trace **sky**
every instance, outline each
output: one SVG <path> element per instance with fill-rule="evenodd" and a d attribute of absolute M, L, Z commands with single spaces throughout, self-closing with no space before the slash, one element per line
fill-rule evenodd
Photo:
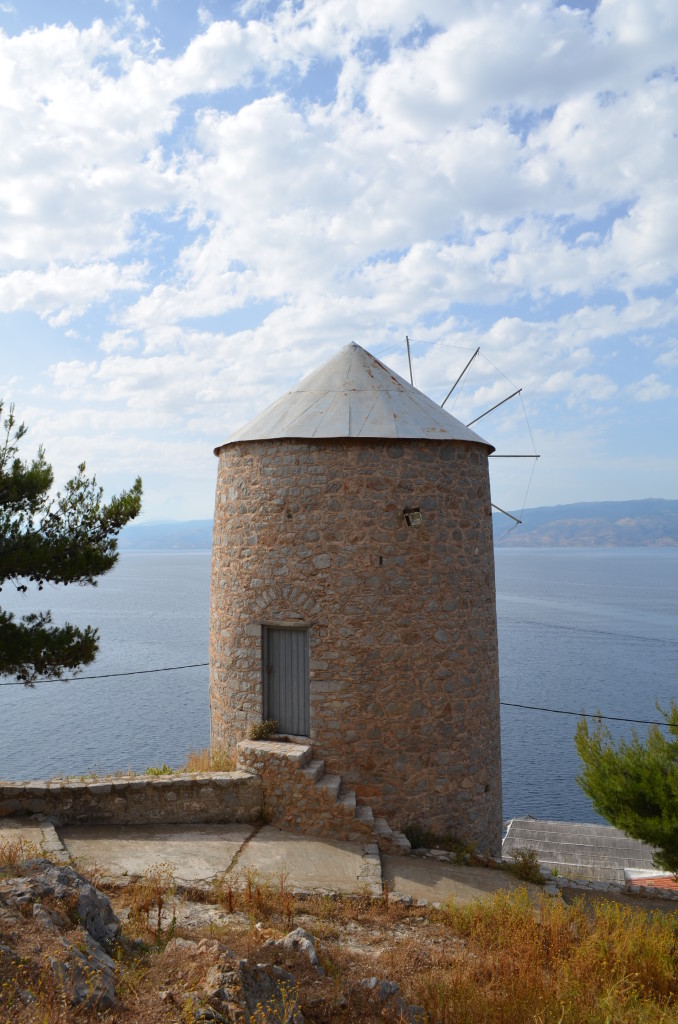
<path fill-rule="evenodd" d="M 209 0 L 0 0 L 0 395 L 27 425 L 26 457 L 42 443 L 62 484 L 82 460 L 110 495 L 143 476 L 145 520 L 206 518 L 212 515 L 216 474 L 214 447 L 349 341 L 356 341 L 407 378 L 406 336 L 410 338 L 414 384 L 440 403 L 477 348 L 481 350 L 445 407 L 465 424 L 519 388 L 523 391 L 473 427 L 503 454 L 539 454 L 541 459 L 496 459 L 491 463 L 492 499 L 503 508 L 651 497 L 678 498 L 678 188 L 678 4 L 673 0 L 603 0 L 565 5 L 541 0 L 246 0 L 241 4 Z"/>

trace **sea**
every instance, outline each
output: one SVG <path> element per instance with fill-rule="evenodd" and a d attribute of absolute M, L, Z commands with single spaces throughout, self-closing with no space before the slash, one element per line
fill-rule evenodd
<path fill-rule="evenodd" d="M 499 548 L 495 550 L 500 663 L 504 818 L 526 815 L 553 820 L 591 822 L 600 821 L 575 781 L 580 766 L 572 738 L 581 715 L 602 713 L 615 739 L 646 734 L 649 721 L 662 721 L 656 705 L 667 707 L 678 695 L 678 548 L 544 549 Z M 21 595 L 6 586 L 1 596 L 2 607 L 20 614 L 50 608 L 55 621 L 98 626 L 101 651 L 76 680 L 43 682 L 30 689 L 0 677 L 0 778 L 15 780 L 143 768 L 154 765 L 180 766 L 189 752 L 209 745 L 208 640 L 210 551 L 123 552 L 115 569 L 94 587 L 51 587 Z"/>

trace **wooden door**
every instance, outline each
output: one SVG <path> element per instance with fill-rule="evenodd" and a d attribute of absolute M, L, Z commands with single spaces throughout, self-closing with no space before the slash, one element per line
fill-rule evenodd
<path fill-rule="evenodd" d="M 310 700 L 309 645 L 308 629 L 299 628 L 263 627 L 263 678 L 264 718 L 278 721 L 279 732 L 302 736 L 310 736 Z"/>

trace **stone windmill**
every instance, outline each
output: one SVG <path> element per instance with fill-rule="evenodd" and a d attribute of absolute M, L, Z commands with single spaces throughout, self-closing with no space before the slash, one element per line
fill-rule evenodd
<path fill-rule="evenodd" d="M 253 723 L 275 718 L 281 733 L 305 738 L 325 765 L 394 826 L 417 825 L 458 836 L 495 855 L 501 845 L 501 770 L 498 661 L 493 550 L 488 457 L 495 448 L 359 346 L 349 344 L 215 450 L 219 460 L 215 513 L 211 593 L 210 688 L 212 742 L 234 748 Z"/>

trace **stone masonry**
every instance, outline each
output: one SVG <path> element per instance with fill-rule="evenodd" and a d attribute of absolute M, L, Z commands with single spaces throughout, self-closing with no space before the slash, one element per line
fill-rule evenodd
<path fill-rule="evenodd" d="M 237 762 L 240 768 L 257 774 L 263 782 L 263 813 L 266 820 L 284 830 L 351 842 L 375 843 L 382 852 L 405 854 L 410 853 L 410 845 L 405 836 L 392 830 L 385 819 L 375 818 L 370 806 L 357 806 L 355 791 L 345 789 L 341 776 L 326 775 L 324 762 L 313 758 L 313 748 L 309 743 L 245 740 L 238 744 Z"/>
<path fill-rule="evenodd" d="M 99 781 L 64 781 L 0 782 L 0 818 L 15 815 L 43 814 L 63 825 L 92 824 L 175 824 L 221 822 L 255 822 L 261 818 L 263 806 L 262 779 L 244 771 L 216 773 L 118 777 Z"/>
<path fill-rule="evenodd" d="M 310 630 L 310 740 L 315 755 L 357 793 L 358 803 L 368 803 L 397 829 L 411 823 L 454 835 L 498 856 L 501 842 L 501 787 L 498 666 L 492 535 L 487 445 L 468 441 L 341 439 L 314 441 L 277 438 L 270 441 L 240 441 L 220 448 L 214 531 L 210 637 L 212 742 L 234 750 L 252 724 L 262 720 L 262 625 L 304 625 Z M 419 507 L 424 521 L 418 529 L 407 528 L 404 508 Z"/>
<path fill-rule="evenodd" d="M 297 833 L 312 834 L 348 841 L 371 841 L 371 829 L 355 819 L 355 797 L 352 803 L 337 800 L 340 779 L 327 776 L 328 786 L 316 787 L 317 778 L 310 745 L 287 743 L 242 741 L 238 746 L 238 762 L 242 769 L 255 773 L 262 779 L 264 796 L 264 815 L 267 821 L 283 829 Z"/>

